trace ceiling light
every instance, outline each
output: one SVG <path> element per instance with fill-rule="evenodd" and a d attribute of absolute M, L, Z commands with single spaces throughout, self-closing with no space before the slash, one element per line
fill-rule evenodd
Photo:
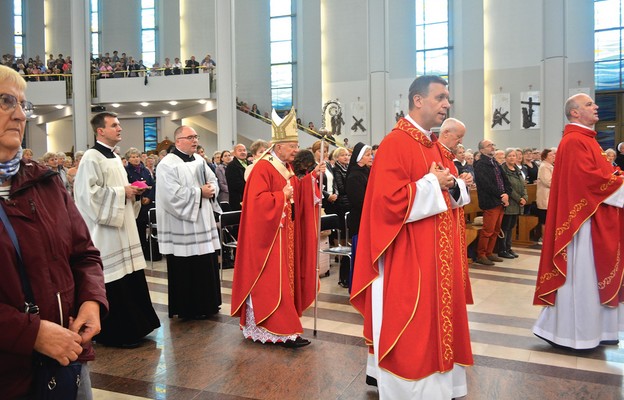
<path fill-rule="evenodd" d="M 62 105 L 58 104 L 60 105 L 56 105 L 55 108 L 60 110 L 64 108 L 66 106 Z"/>
<path fill-rule="evenodd" d="M 118 103 L 114 103 L 110 105 L 115 108 L 121 107 L 120 106 L 120 104 Z"/>
<path fill-rule="evenodd" d="M 167 115 L 171 112 L 168 110 L 164 110 L 161 112 L 165 115 Z"/>
<path fill-rule="evenodd" d="M 170 101 L 169 104 L 173 106 L 177 105 L 179 103 L 176 101 Z"/>
<path fill-rule="evenodd" d="M 144 113 L 141 111 L 136 111 L 135 114 L 139 116 L 140 116 Z"/>
<path fill-rule="evenodd" d="M 145 102 L 141 102 L 140 105 L 144 107 L 150 106 L 149 105 L 149 103 Z"/>

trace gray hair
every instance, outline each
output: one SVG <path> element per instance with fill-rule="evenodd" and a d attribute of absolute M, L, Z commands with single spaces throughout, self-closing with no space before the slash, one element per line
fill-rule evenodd
<path fill-rule="evenodd" d="M 127 160 L 129 159 L 131 155 L 135 155 L 135 154 L 139 156 L 141 155 L 141 153 L 137 148 L 131 147 L 126 152 L 124 156 L 126 159 Z"/>

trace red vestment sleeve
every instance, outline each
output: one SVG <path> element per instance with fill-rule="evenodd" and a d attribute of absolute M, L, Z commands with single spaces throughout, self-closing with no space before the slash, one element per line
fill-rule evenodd
<path fill-rule="evenodd" d="M 318 220 L 319 207 L 315 205 L 315 199 L 320 199 L 320 192 L 317 180 L 313 178 L 312 174 L 308 174 L 295 183 L 296 178 L 291 178 L 295 192 L 295 253 L 294 294 L 295 306 L 299 315 L 312 304 L 315 298 L 315 291 L 316 285 L 315 280 L 319 280 L 316 268 L 318 253 Z"/>
<path fill-rule="evenodd" d="M 276 239 L 286 208 L 285 198 L 282 189 L 286 185 L 286 181 L 267 160 L 259 160 L 255 165 L 246 184 L 243 200 L 243 204 L 238 237 L 238 245 L 235 263 L 232 292 L 231 311 L 231 316 L 240 316 L 241 307 L 248 296 L 263 270 L 273 247 L 276 243 Z M 279 293 L 279 279 L 275 279 L 275 293 Z"/>

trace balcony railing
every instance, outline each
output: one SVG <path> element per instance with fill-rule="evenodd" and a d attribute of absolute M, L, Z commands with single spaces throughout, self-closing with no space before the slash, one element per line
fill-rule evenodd
<path fill-rule="evenodd" d="M 96 80 L 103 79 L 111 79 L 133 77 L 146 77 L 167 76 L 184 75 L 196 73 L 205 73 L 210 74 L 210 93 L 216 93 L 216 77 L 215 68 L 211 68 L 199 66 L 195 68 L 191 67 L 173 68 L 156 68 L 136 70 L 101 71 L 96 73 L 92 73 L 90 77 L 91 84 L 90 87 L 92 98 L 98 98 Z M 34 74 L 32 75 L 23 75 L 24 79 L 29 82 L 52 81 L 65 81 L 66 85 L 66 95 L 68 99 L 72 99 L 72 74 Z"/>

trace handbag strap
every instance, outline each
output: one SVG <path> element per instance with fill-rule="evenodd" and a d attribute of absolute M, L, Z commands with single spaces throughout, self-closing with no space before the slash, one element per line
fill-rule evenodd
<path fill-rule="evenodd" d="M 18 240 L 15 232 L 4 209 L 4 202 L 0 200 L 0 219 L 3 223 L 10 238 L 14 246 L 17 257 L 18 264 L 17 266 L 21 282 L 25 297 L 25 312 L 28 313 L 37 314 L 39 310 L 35 304 L 33 292 L 24 265 Z"/>

